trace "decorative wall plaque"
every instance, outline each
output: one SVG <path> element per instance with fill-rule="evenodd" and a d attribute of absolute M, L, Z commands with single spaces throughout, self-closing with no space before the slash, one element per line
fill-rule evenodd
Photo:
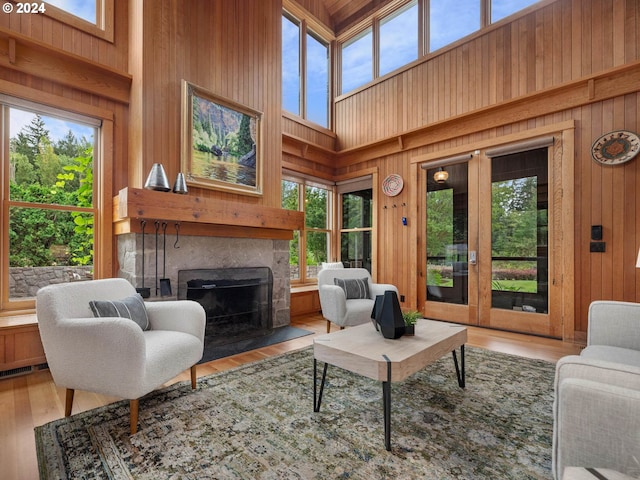
<path fill-rule="evenodd" d="M 640 150 L 640 139 L 637 134 L 624 130 L 617 130 L 601 136 L 592 144 L 592 158 L 598 163 L 605 165 L 615 165 L 622 164 L 634 158 Z"/>

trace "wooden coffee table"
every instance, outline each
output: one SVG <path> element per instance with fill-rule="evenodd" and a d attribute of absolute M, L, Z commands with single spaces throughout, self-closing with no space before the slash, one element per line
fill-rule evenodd
<path fill-rule="evenodd" d="M 415 328 L 415 336 L 403 336 L 398 339 L 386 339 L 369 323 L 316 337 L 314 341 L 314 412 L 318 412 L 320 408 L 327 370 L 329 364 L 375 380 L 382 382 L 385 438 L 385 449 L 391 450 L 391 382 L 401 381 L 452 351 L 458 384 L 461 388 L 465 387 L 464 345 L 467 340 L 467 331 L 464 326 L 443 322 L 423 319 L 418 321 Z M 317 390 L 317 361 L 325 362 L 319 392 Z M 460 366 L 455 350 L 460 347 Z"/>

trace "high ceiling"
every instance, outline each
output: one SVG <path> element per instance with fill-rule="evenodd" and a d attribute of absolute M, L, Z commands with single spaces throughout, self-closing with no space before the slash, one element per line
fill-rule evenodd
<path fill-rule="evenodd" d="M 323 3 L 332 20 L 335 33 L 338 34 L 347 27 L 368 14 L 393 0 L 322 0 Z"/>

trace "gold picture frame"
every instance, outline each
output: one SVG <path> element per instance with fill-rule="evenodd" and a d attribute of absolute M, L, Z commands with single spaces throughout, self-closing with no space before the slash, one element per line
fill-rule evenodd
<path fill-rule="evenodd" d="M 182 80 L 182 102 L 181 169 L 185 176 L 188 185 L 251 195 L 262 195 L 262 170 L 261 127 L 262 113 L 239 104 L 231 100 L 213 94 L 205 89 Z"/>

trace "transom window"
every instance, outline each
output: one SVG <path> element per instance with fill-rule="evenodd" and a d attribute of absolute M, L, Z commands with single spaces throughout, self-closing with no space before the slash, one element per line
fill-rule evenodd
<path fill-rule="evenodd" d="M 351 31 L 344 33 L 338 40 L 339 46 L 340 86 L 338 91 L 342 94 L 347 93 L 395 70 L 419 58 L 448 45 L 537 2 L 539 0 L 459 0 L 455 3 L 448 0 L 411 0 L 402 3 L 389 12 L 384 12 L 379 16 L 374 15 L 369 21 L 360 23 Z"/>

